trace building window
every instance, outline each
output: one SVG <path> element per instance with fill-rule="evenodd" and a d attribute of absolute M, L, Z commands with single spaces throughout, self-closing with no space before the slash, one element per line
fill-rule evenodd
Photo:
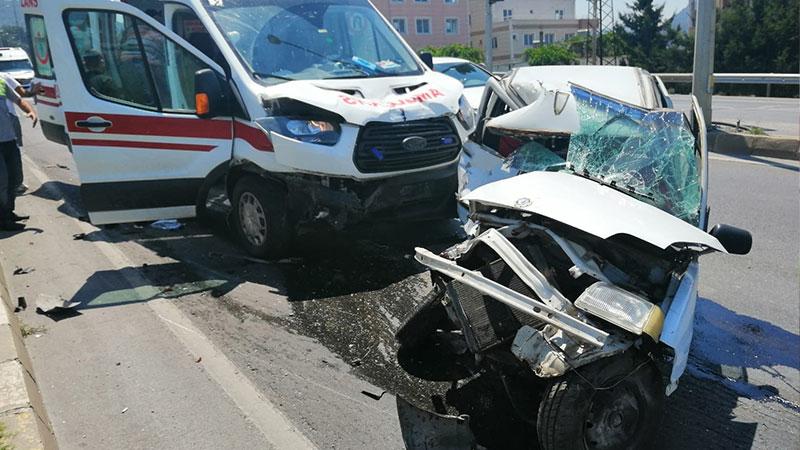
<path fill-rule="evenodd" d="M 524 34 L 523 37 L 523 42 L 524 46 L 533 46 L 534 42 L 534 34 Z"/>
<path fill-rule="evenodd" d="M 558 20 L 563 20 L 564 16 L 564 10 L 562 9 L 558 9 L 560 10 L 555 10 L 555 19 Z"/>
<path fill-rule="evenodd" d="M 503 9 L 503 19 L 504 21 L 512 19 L 512 17 L 513 11 L 510 9 Z"/>
<path fill-rule="evenodd" d="M 444 4 L 456 4 L 457 2 L 457 0 L 443 0 Z"/>
<path fill-rule="evenodd" d="M 430 1 L 428 0 L 415 0 L 416 3 L 427 3 Z"/>
<path fill-rule="evenodd" d="M 458 34 L 459 31 L 458 26 L 458 19 L 456 18 L 446 18 L 445 21 L 445 34 Z"/>
<path fill-rule="evenodd" d="M 546 33 L 544 36 L 544 43 L 547 44 L 551 44 L 555 42 L 555 34 L 553 33 Z"/>
<path fill-rule="evenodd" d="M 416 34 L 423 35 L 431 34 L 430 19 L 428 18 L 417 18 L 415 22 L 416 24 Z"/>
<path fill-rule="evenodd" d="M 391 0 L 392 3 L 404 3 L 405 0 Z"/>
<path fill-rule="evenodd" d="M 498 45 L 497 37 L 492 37 L 492 48 L 495 49 L 499 46 Z"/>
<path fill-rule="evenodd" d="M 573 38 L 575 35 L 575 33 L 565 33 L 565 40 L 569 40 Z"/>
<path fill-rule="evenodd" d="M 396 17 L 391 19 L 392 20 L 392 24 L 397 31 L 402 34 L 406 34 L 406 20 L 407 19 L 403 18 Z"/>

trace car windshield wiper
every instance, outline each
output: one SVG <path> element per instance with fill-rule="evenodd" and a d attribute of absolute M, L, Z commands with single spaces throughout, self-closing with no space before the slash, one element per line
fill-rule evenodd
<path fill-rule="evenodd" d="M 279 80 L 290 81 L 296 81 L 297 79 L 284 76 L 271 73 L 253 72 L 253 75 L 260 79 L 270 78 L 281 79 Z"/>
<path fill-rule="evenodd" d="M 609 187 L 615 190 L 628 195 L 639 197 L 650 200 L 656 200 L 653 195 L 637 191 L 633 186 L 627 185 L 623 186 L 614 181 L 608 181 L 601 177 L 595 176 L 589 173 L 589 171 L 585 169 L 581 172 L 575 169 L 573 165 L 569 164 L 565 168 L 575 175 L 588 179 L 604 186 Z"/>

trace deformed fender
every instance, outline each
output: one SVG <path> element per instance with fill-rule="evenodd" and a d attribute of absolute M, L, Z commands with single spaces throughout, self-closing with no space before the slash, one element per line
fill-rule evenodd
<path fill-rule="evenodd" d="M 475 438 L 469 426 L 469 416 L 464 415 L 458 416 L 444 415 L 426 411 L 416 407 L 407 401 L 398 396 L 396 398 L 398 416 L 405 445 L 407 450 L 462 450 L 478 448 Z"/>
<path fill-rule="evenodd" d="M 695 261 L 690 263 L 682 278 L 677 290 L 666 314 L 661 335 L 661 342 L 674 350 L 674 358 L 670 375 L 670 382 L 666 389 L 666 395 L 670 395 L 677 387 L 679 378 L 685 370 L 688 360 L 689 351 L 693 335 L 693 329 L 697 296 L 697 290 L 699 271 L 699 264 Z"/>

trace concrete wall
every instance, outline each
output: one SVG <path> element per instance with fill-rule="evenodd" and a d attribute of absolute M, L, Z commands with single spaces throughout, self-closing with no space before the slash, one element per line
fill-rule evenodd
<path fill-rule="evenodd" d="M 374 0 L 373 3 L 388 20 L 395 18 L 405 18 L 406 28 L 403 38 L 416 50 L 426 46 L 440 46 L 457 43 L 466 45 L 469 43 L 468 0 L 449 0 L 449 4 L 442 0 L 429 0 L 422 2 L 415 0 Z M 430 19 L 430 34 L 418 34 L 416 28 L 416 18 L 425 19 Z M 445 20 L 448 18 L 458 19 L 458 33 L 445 34 Z"/>

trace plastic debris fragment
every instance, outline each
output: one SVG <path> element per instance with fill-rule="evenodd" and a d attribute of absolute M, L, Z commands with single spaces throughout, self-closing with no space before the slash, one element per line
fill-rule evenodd
<path fill-rule="evenodd" d="M 167 219 L 163 220 L 158 220 L 150 224 L 151 227 L 157 229 L 170 231 L 175 230 L 182 228 L 183 224 L 174 219 Z"/>

